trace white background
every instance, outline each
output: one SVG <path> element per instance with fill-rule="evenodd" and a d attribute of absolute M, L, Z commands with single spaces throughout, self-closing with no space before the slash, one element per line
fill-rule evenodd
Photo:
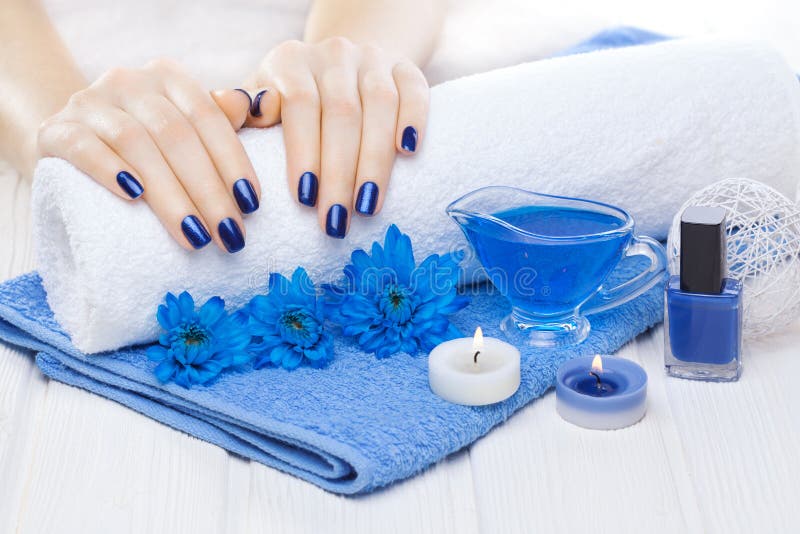
<path fill-rule="evenodd" d="M 104 399 L 42 378 L 29 355 L 0 345 L 0 532 L 311 532 L 427 532 L 464 534 L 478 532 L 791 532 L 797 528 L 797 499 L 800 492 L 800 328 L 749 346 L 743 378 L 736 384 L 705 384 L 664 378 L 662 367 L 662 331 L 658 329 L 625 348 L 621 355 L 642 363 L 650 377 L 649 412 L 639 425 L 617 432 L 592 432 L 573 427 L 558 419 L 552 394 L 535 402 L 476 444 L 417 477 L 370 496 L 354 499 L 334 496 L 280 472 L 232 457 L 221 449 L 168 428 Z M 616 1 L 503 2 L 457 2 L 430 70 L 432 76 L 471 71 L 546 55 L 608 25 L 630 24 L 681 36 L 713 32 L 768 39 L 800 70 L 800 33 L 795 1 L 736 2 L 674 0 L 670 2 Z M 33 269 L 28 217 L 29 185 L 9 171 L 0 174 L 0 277 L 7 278 Z"/>

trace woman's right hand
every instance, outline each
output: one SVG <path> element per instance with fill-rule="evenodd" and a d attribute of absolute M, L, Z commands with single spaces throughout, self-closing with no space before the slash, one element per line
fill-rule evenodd
<path fill-rule="evenodd" d="M 236 134 L 247 118 L 250 97 L 238 90 L 218 91 L 211 95 L 174 62 L 162 59 L 153 61 L 141 69 L 112 69 L 88 87 L 74 94 L 64 109 L 44 122 L 38 132 L 39 157 L 54 156 L 67 160 L 112 192 L 127 200 L 144 199 L 176 241 L 189 250 L 202 248 L 213 239 L 220 248 L 231 253 L 241 250 L 246 242 L 242 215 L 255 211 L 260 204 L 260 187 L 253 168 Z"/>

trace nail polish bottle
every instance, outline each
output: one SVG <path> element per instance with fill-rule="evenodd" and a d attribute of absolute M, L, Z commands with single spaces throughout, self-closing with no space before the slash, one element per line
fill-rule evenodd
<path fill-rule="evenodd" d="M 680 275 L 670 276 L 665 289 L 665 367 L 669 375 L 683 378 L 713 381 L 736 381 L 741 373 L 741 326 L 742 322 L 741 285 L 739 281 L 726 277 L 726 210 L 719 207 L 693 206 L 686 209 L 681 216 L 680 233 Z"/>

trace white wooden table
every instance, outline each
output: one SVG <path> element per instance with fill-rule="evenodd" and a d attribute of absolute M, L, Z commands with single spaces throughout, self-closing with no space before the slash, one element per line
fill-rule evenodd
<path fill-rule="evenodd" d="M 662 366 L 662 330 L 658 328 L 625 347 L 620 354 L 645 366 L 650 380 L 648 413 L 641 423 L 622 431 L 603 432 L 583 430 L 563 422 L 556 413 L 552 392 L 527 407 L 480 441 L 416 477 L 369 496 L 354 498 L 335 496 L 281 472 L 231 456 L 219 448 L 162 425 L 117 404 L 75 388 L 44 379 L 28 354 L 0 344 L 0 533 L 97 532 L 321 533 L 400 532 L 419 533 L 580 532 L 799 532 L 798 503 L 800 496 L 800 331 L 799 327 L 749 347 L 742 379 L 734 384 L 710 384 L 665 378 Z M 33 269 L 29 217 L 30 186 L 7 172 L 0 172 L 0 276 L 4 279 Z"/>

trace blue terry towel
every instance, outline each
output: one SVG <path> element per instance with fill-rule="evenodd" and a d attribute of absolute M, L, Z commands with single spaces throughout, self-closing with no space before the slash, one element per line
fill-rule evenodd
<path fill-rule="evenodd" d="M 659 42 L 670 39 L 670 37 L 635 27 L 627 27 L 623 26 L 601 31 L 588 39 L 558 53 L 553 57 L 558 57 L 589 52 L 605 49 L 616 48 L 638 45 L 650 44 Z"/>
<path fill-rule="evenodd" d="M 551 387 L 559 364 L 569 358 L 587 354 L 615 352 L 623 344 L 662 319 L 663 291 L 658 286 L 631 302 L 591 318 L 592 332 L 586 342 L 571 350 L 526 350 L 523 355 L 520 391 L 507 400 L 493 406 L 469 407 L 451 404 L 435 396 L 428 387 L 426 355 L 411 356 L 403 354 L 380 360 L 359 350 L 353 343 L 340 338 L 335 341 L 335 360 L 325 369 L 300 368 L 292 372 L 277 367 L 223 374 L 215 383 L 188 390 L 174 384 L 160 385 L 153 373 L 154 364 L 147 359 L 143 346 L 89 357 L 78 352 L 53 318 L 37 273 L 30 273 L 0 284 L 0 339 L 37 352 L 36 363 L 47 376 L 116 401 L 165 424 L 222 447 L 234 453 L 296 475 L 327 490 L 344 494 L 365 493 L 408 477 L 469 444 Z M 452 317 L 456 327 L 469 336 L 479 324 L 489 336 L 502 337 L 497 324 L 508 311 L 506 300 L 483 286 L 468 307 Z"/>

